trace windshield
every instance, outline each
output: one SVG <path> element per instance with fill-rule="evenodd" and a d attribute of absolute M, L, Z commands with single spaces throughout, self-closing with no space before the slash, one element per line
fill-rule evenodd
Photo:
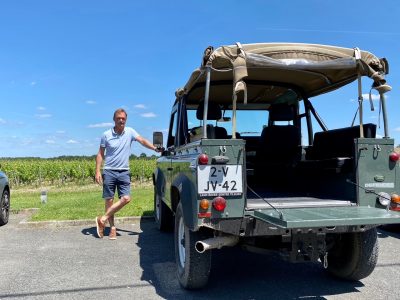
<path fill-rule="evenodd" d="M 268 110 L 236 110 L 236 132 L 240 134 L 240 136 L 260 136 L 263 129 L 268 123 Z M 208 120 L 207 123 L 216 126 L 225 128 L 228 134 L 228 135 L 232 135 L 232 110 L 225 110 L 221 113 L 223 114 L 223 118 L 219 120 Z M 196 118 L 196 110 L 188 110 L 187 114 L 188 116 L 188 129 L 198 127 L 202 125 L 201 121 Z"/>

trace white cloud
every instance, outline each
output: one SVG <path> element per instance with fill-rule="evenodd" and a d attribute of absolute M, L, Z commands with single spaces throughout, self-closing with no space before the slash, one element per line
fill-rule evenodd
<path fill-rule="evenodd" d="M 383 136 L 378 134 L 376 134 L 376 138 L 383 138 Z"/>
<path fill-rule="evenodd" d="M 135 108 L 144 109 L 147 107 L 143 104 L 138 104 L 134 106 Z"/>
<path fill-rule="evenodd" d="M 42 111 L 46 110 L 46 108 L 42 106 L 38 106 L 37 109 L 37 110 Z"/>
<path fill-rule="evenodd" d="M 375 100 L 376 101 L 380 99 L 380 98 L 379 94 L 371 94 L 372 101 L 373 100 Z M 362 94 L 363 99 L 365 100 L 369 100 L 369 94 Z"/>
<path fill-rule="evenodd" d="M 52 115 L 50 114 L 36 114 L 35 116 L 40 119 L 44 119 L 52 117 Z"/>
<path fill-rule="evenodd" d="M 24 146 L 31 145 L 33 143 L 33 139 L 29 138 L 26 138 L 21 141 L 21 145 Z"/>
<path fill-rule="evenodd" d="M 88 125 L 89 128 L 96 128 L 111 127 L 115 124 L 111 123 L 103 122 L 105 123 L 101 123 L 93 124 Z"/>
<path fill-rule="evenodd" d="M 76 144 L 79 142 L 75 140 L 70 139 L 72 140 L 69 140 L 65 143 L 70 144 Z"/>
<path fill-rule="evenodd" d="M 393 130 L 395 131 L 399 131 L 400 133 L 400 127 L 398 127 Z"/>
<path fill-rule="evenodd" d="M 32 81 L 30 84 L 32 86 L 34 86 L 38 83 L 36 81 Z"/>
<path fill-rule="evenodd" d="M 58 134 L 64 134 L 67 132 L 64 130 L 59 130 L 55 132 Z"/>
<path fill-rule="evenodd" d="M 6 124 L 6 121 L 4 119 L 0 118 L 0 124 Z"/>
<path fill-rule="evenodd" d="M 145 113 L 141 114 L 142 117 L 147 118 L 152 118 L 157 117 L 155 116 L 157 115 L 152 112 L 148 112 L 150 113 Z"/>
<path fill-rule="evenodd" d="M 87 100 L 86 103 L 87 104 L 92 105 L 96 104 L 96 101 L 91 100 Z"/>
<path fill-rule="evenodd" d="M 55 142 L 56 141 L 52 140 L 49 139 L 44 142 L 47 144 L 55 144 Z"/>

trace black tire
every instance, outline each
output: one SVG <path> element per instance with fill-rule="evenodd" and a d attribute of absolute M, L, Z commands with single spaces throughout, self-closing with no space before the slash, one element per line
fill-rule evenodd
<path fill-rule="evenodd" d="M 333 275 L 342 279 L 356 281 L 364 278 L 370 275 L 373 271 L 376 265 L 378 256 L 378 245 L 377 232 L 376 227 L 367 231 L 358 233 L 346 233 L 341 235 L 336 241 L 334 246 L 328 253 L 328 266 L 327 270 Z"/>
<path fill-rule="evenodd" d="M 195 250 L 195 245 L 196 241 L 208 238 L 209 236 L 199 231 L 195 232 L 190 230 L 184 223 L 183 212 L 181 203 L 178 204 L 175 216 L 175 231 L 174 236 L 175 250 L 175 254 L 177 269 L 177 273 L 180 285 L 186 289 L 196 289 L 204 287 L 207 284 L 211 267 L 211 251 L 209 250 L 201 254 Z"/>
<path fill-rule="evenodd" d="M 0 226 L 7 224 L 9 219 L 10 200 L 10 194 L 8 190 L 6 188 L 3 192 L 3 193 L 0 200 Z"/>
<path fill-rule="evenodd" d="M 161 196 L 157 193 L 157 189 L 155 185 L 154 187 L 154 215 L 155 221 L 159 230 L 167 232 L 167 231 L 171 231 L 173 227 L 173 216 L 171 211 L 166 204 L 162 201 Z"/>

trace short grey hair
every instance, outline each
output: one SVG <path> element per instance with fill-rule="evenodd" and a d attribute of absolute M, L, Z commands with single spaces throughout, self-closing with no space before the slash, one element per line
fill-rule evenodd
<path fill-rule="evenodd" d="M 122 108 L 117 108 L 119 109 L 115 110 L 113 117 L 113 121 L 114 120 L 117 114 L 120 113 L 124 113 L 127 119 L 127 115 L 128 116 L 126 111 Z"/>

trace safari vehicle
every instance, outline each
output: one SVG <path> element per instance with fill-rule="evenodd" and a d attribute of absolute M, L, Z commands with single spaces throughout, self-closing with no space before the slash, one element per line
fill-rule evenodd
<path fill-rule="evenodd" d="M 206 49 L 200 68 L 193 72 L 185 86 L 176 92 L 165 150 L 157 161 L 154 177 L 155 218 L 160 230 L 168 230 L 174 221 L 175 253 L 179 282 L 186 289 L 205 287 L 210 273 L 212 249 L 237 245 L 252 251 L 263 252 L 276 251 L 291 262 L 320 262 L 331 274 L 347 280 L 359 280 L 369 275 L 375 268 L 378 254 L 377 225 L 400 223 L 399 204 L 400 187 L 395 168 L 399 157 L 394 151 L 394 140 L 389 137 L 385 93 L 391 90 L 385 79 L 389 69 L 387 61 L 365 51 L 324 45 L 283 43 L 238 44 Z M 356 125 L 349 126 L 351 119 L 340 128 L 328 129 L 313 105 L 314 100 L 354 82 L 354 97 L 359 99 L 353 109 L 358 112 Z M 377 137 L 377 124 L 363 123 L 364 109 L 362 91 L 362 79 L 372 79 L 372 87 L 380 96 L 379 103 L 384 130 L 383 137 Z M 336 114 L 342 114 L 343 102 L 349 103 L 348 99 L 335 99 Z M 155 133 L 154 143 L 163 146 L 162 135 Z"/>

